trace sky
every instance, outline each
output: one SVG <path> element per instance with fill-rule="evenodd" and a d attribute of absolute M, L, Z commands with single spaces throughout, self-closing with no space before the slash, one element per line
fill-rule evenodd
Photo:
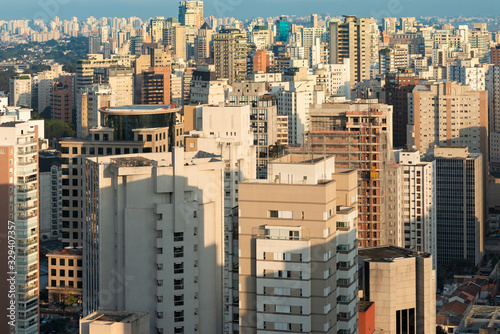
<path fill-rule="evenodd" d="M 206 0 L 204 2 L 205 16 L 214 15 L 221 17 L 234 17 L 241 20 L 257 17 L 263 17 L 285 15 L 307 16 L 313 13 L 334 15 L 353 14 L 362 17 L 374 17 L 378 18 L 390 16 L 398 17 L 405 16 L 500 16 L 500 0 L 495 0 Z M 179 0 L 0 0 L 2 7 L 0 20 L 43 18 L 47 21 L 58 15 L 62 19 L 68 19 L 75 16 L 82 20 L 88 16 L 101 17 L 125 17 L 136 16 L 145 19 L 155 16 L 177 17 Z"/>

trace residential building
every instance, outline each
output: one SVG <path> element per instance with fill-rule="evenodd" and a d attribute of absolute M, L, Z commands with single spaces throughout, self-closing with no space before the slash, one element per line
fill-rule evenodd
<path fill-rule="evenodd" d="M 48 283 L 47 288 L 49 296 L 49 302 L 53 302 L 57 303 L 61 302 L 65 302 L 69 295 L 78 298 L 78 303 L 82 303 L 83 283 L 83 274 L 82 249 L 63 249 L 61 250 L 55 250 L 47 253 L 48 265 Z"/>
<path fill-rule="evenodd" d="M 279 145 L 283 145 L 287 146 L 289 142 L 288 141 L 288 116 L 286 115 L 277 115 L 277 142 Z"/>
<path fill-rule="evenodd" d="M 469 153 L 468 147 L 435 147 L 434 154 L 436 173 L 436 200 L 437 264 L 443 266 L 451 266 L 454 260 L 461 259 L 467 259 L 477 266 L 483 255 L 484 214 L 483 177 L 483 156 L 478 153 Z"/>
<path fill-rule="evenodd" d="M 62 220 L 62 175 L 61 160 L 56 151 L 39 151 L 39 180 L 40 188 L 39 217 L 39 236 L 40 240 L 57 240 L 61 238 Z"/>
<path fill-rule="evenodd" d="M 20 107 L 31 108 L 31 102 L 32 94 L 31 96 L 32 88 L 32 79 L 31 75 L 27 74 L 23 74 L 10 80 L 9 101 L 9 106 L 16 106 Z"/>
<path fill-rule="evenodd" d="M 270 72 L 271 63 L 271 59 L 269 53 L 264 49 L 260 49 L 255 51 L 255 53 L 252 59 L 253 67 L 253 72 L 263 72 L 265 73 Z"/>
<path fill-rule="evenodd" d="M 435 163 L 432 161 L 420 161 L 420 152 L 403 150 L 396 153 L 396 160 L 403 168 L 404 173 L 403 186 L 404 191 L 401 197 L 404 209 L 404 247 L 410 249 L 431 254 L 433 257 L 433 269 L 436 269 L 436 237 L 437 233 L 436 228 L 437 223 L 436 219 L 436 178 Z"/>
<path fill-rule="evenodd" d="M 356 333 L 358 321 L 356 224 L 357 216 L 357 184 L 355 171 L 335 171 L 333 157 L 317 156 L 311 159 L 309 154 L 292 154 L 273 161 L 269 180 L 250 180 L 240 183 L 239 218 L 239 300 L 240 334 L 280 331 L 326 333 Z"/>
<path fill-rule="evenodd" d="M 149 332 L 181 333 L 186 332 L 222 333 L 224 310 L 223 292 L 224 269 L 224 202 L 223 191 L 224 163 L 210 155 L 206 158 L 198 158 L 195 153 L 185 155 L 184 148 L 173 148 L 172 158 L 165 154 L 149 154 L 99 157 L 86 159 L 84 181 L 86 189 L 84 260 L 84 316 L 103 308 L 124 311 L 130 309 L 150 313 Z M 121 185 L 115 188 L 113 184 Z"/>
<path fill-rule="evenodd" d="M 485 68 L 480 65 L 477 58 L 465 60 L 457 60 L 457 64 L 449 66 L 449 77 L 450 81 L 455 81 L 465 85 L 468 85 L 472 91 L 480 91 L 485 90 L 486 72 Z"/>
<path fill-rule="evenodd" d="M 246 64 L 248 48 L 246 35 L 238 29 L 226 28 L 221 30 L 213 36 L 214 52 L 214 60 L 216 77 L 228 79 L 229 83 L 245 80 L 247 73 Z"/>
<path fill-rule="evenodd" d="M 336 64 L 340 63 L 342 59 L 348 58 L 350 61 L 350 67 L 351 89 L 356 83 L 370 79 L 371 53 L 371 47 L 370 28 L 371 20 L 366 18 L 358 18 L 353 15 L 344 15 L 344 21 L 331 21 L 328 26 L 329 34 L 330 64 Z"/>
<path fill-rule="evenodd" d="M 181 25 L 177 22 L 174 22 L 164 30 L 164 38 L 163 36 L 164 45 L 171 46 L 174 54 L 176 58 L 181 59 L 187 59 L 187 53 L 186 46 L 187 42 L 186 27 Z"/>
<path fill-rule="evenodd" d="M 470 153 L 481 153 L 485 159 L 483 163 L 487 165 L 488 149 L 488 91 L 472 91 L 469 86 L 454 82 L 430 82 L 429 84 L 418 84 L 408 96 L 408 118 L 407 135 L 408 143 L 407 147 L 417 150 L 423 155 L 430 154 L 435 146 L 451 146 L 460 147 L 467 146 Z"/>
<path fill-rule="evenodd" d="M 491 54 L 491 64 L 495 65 L 500 66 L 500 44 L 495 45 L 497 46 L 491 48 L 490 50 Z"/>
<path fill-rule="evenodd" d="M 500 171 L 500 66 L 495 65 L 489 67 L 487 75 L 486 88 L 488 92 L 489 124 L 489 132 L 490 136 L 489 140 L 490 148 L 490 165 L 491 171 L 497 172 Z"/>
<path fill-rule="evenodd" d="M 169 65 L 165 67 L 152 67 L 148 70 L 142 73 L 143 80 L 142 93 L 141 92 L 142 100 L 142 104 L 154 104 L 169 105 L 171 102 L 170 97 L 171 91 L 170 87 L 171 79 L 171 69 Z"/>
<path fill-rule="evenodd" d="M 227 79 L 217 79 L 217 77 L 213 66 L 208 65 L 206 66 L 199 66 L 193 73 L 190 85 L 190 104 L 197 105 L 203 104 L 214 105 L 218 105 L 224 102 L 225 98 L 224 93 L 225 87 L 227 84 Z"/>
<path fill-rule="evenodd" d="M 4 320 L 0 327 L 2 333 L 11 333 L 34 334 L 39 332 L 38 324 L 39 268 L 38 264 L 39 208 L 38 154 L 39 126 L 31 130 L 29 122 L 15 121 L 8 121 L 0 123 L 0 183 L 1 187 L 0 212 L 3 223 L 0 231 L 6 240 L 1 243 L 1 250 L 4 255 L 1 260 L 3 270 L 2 277 L 1 292 L 3 296 L 0 303 Z M 9 254 L 16 254 L 11 259 Z"/>
<path fill-rule="evenodd" d="M 379 74 L 383 74 L 392 73 L 396 72 L 401 69 L 405 69 L 409 67 L 409 54 L 407 45 L 395 45 L 391 48 L 387 48 L 383 49 L 378 52 L 379 56 Z"/>
<path fill-rule="evenodd" d="M 390 245 L 359 249 L 360 277 L 360 288 L 363 301 L 375 302 L 375 328 L 386 333 L 417 333 L 421 334 L 434 332 L 436 327 L 436 272 L 433 268 L 432 254 L 410 250 Z"/>
<path fill-rule="evenodd" d="M 178 16 L 179 22 L 182 26 L 191 27 L 198 29 L 202 26 L 204 22 L 203 9 L 203 1 L 191 1 L 181 1 L 179 4 L 179 12 Z"/>
<path fill-rule="evenodd" d="M 77 138 L 85 138 L 89 136 L 91 128 L 100 126 L 101 122 L 99 112 L 100 109 L 106 107 L 113 107 L 117 106 L 116 98 L 116 93 L 112 91 L 111 87 L 102 85 L 91 85 L 80 92 L 79 104 L 77 106 Z"/>
<path fill-rule="evenodd" d="M 56 120 L 60 120 L 69 123 L 73 123 L 73 109 L 74 101 L 73 103 L 74 89 L 74 76 L 70 75 L 66 75 L 64 76 L 60 76 L 59 79 L 53 82 L 52 88 L 51 111 L 52 115 L 52 119 Z"/>
<path fill-rule="evenodd" d="M 357 224 L 357 237 L 360 247 L 375 246 L 387 244 L 388 219 L 387 206 L 395 205 L 386 198 L 390 195 L 387 189 L 387 176 L 389 164 L 394 161 L 392 147 L 392 106 L 364 100 L 362 102 L 326 103 L 319 105 L 312 105 L 310 111 L 310 130 L 307 136 L 307 143 L 306 152 L 311 151 L 317 154 L 335 155 L 336 167 L 342 169 L 356 169 L 358 173 L 358 190 L 359 216 Z"/>
<path fill-rule="evenodd" d="M 212 42 L 213 35 L 213 31 L 211 27 L 205 22 L 200 28 L 196 37 L 195 38 L 194 46 L 195 48 L 194 53 L 195 61 L 198 63 L 205 61 L 213 57 L 213 40 Z"/>

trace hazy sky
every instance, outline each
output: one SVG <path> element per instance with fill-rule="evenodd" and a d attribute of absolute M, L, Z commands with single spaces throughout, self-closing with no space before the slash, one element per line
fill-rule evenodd
<path fill-rule="evenodd" d="M 500 16 L 500 0 L 252 0 L 204 0 L 205 15 L 232 16 L 241 19 L 245 19 L 259 16 L 264 17 L 285 14 L 302 16 L 314 13 L 328 13 L 333 15 L 352 14 L 365 17 L 372 16 L 379 18 L 385 16 L 475 16 Z M 76 15 L 80 20 L 89 16 L 100 17 L 124 17 L 137 16 L 144 19 L 155 16 L 177 17 L 179 1 L 175 0 L 0 0 L 2 7 L 0 19 L 28 19 L 39 18 L 50 19 L 55 16 L 66 19 Z"/>

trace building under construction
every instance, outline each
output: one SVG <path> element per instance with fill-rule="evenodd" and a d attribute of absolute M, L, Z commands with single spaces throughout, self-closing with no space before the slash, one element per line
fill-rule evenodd
<path fill-rule="evenodd" d="M 398 215 L 389 215 L 388 210 L 398 211 L 394 207 L 397 203 L 397 195 L 386 198 L 388 191 L 388 179 L 389 169 L 398 168 L 393 159 L 392 134 L 392 106 L 364 100 L 362 102 L 330 103 L 311 105 L 310 112 L 310 130 L 307 136 L 306 150 L 310 150 L 314 154 L 330 154 L 335 156 L 336 169 L 357 169 L 359 174 L 358 191 L 359 208 L 358 231 L 358 239 L 360 247 L 384 245 L 393 238 L 389 237 L 391 229 L 398 227 L 397 219 Z"/>

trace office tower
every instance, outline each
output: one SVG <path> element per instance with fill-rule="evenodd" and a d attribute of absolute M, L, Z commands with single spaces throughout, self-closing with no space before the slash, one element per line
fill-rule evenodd
<path fill-rule="evenodd" d="M 63 76 L 60 76 L 58 80 L 52 84 L 52 98 L 51 105 L 52 119 L 57 120 L 61 120 L 65 122 L 72 123 L 73 121 L 73 99 L 74 75 L 67 75 Z"/>
<path fill-rule="evenodd" d="M 138 106 L 124 106 L 115 108 L 104 106 L 98 112 L 98 118 L 103 120 L 99 127 L 89 128 L 87 137 L 76 139 L 59 140 L 58 149 L 61 153 L 63 173 L 62 180 L 62 197 L 63 203 L 62 238 L 63 246 L 77 247 L 82 245 L 83 212 L 82 205 L 83 198 L 82 171 L 84 158 L 108 155 L 112 155 L 157 152 L 167 152 L 176 141 L 175 131 L 183 132 L 176 122 L 176 114 L 180 109 L 176 109 L 163 105 L 142 105 Z"/>
<path fill-rule="evenodd" d="M 397 22 L 397 18 L 391 17 L 386 17 L 388 18 L 383 18 L 383 30 L 388 34 L 386 35 L 391 35 L 395 33 L 396 31 Z"/>
<path fill-rule="evenodd" d="M 359 249 L 359 261 L 361 266 L 360 283 L 360 289 L 363 296 L 361 300 L 374 303 L 375 311 L 375 327 L 388 333 L 402 333 L 415 334 L 434 333 L 436 326 L 436 273 L 433 267 L 433 258 L 431 254 L 388 245 L 388 246 L 371 247 Z"/>
<path fill-rule="evenodd" d="M 62 219 L 62 174 L 61 161 L 56 151 L 39 151 L 39 179 L 40 191 L 39 214 L 39 234 L 41 240 L 56 240 L 61 237 Z"/>
<path fill-rule="evenodd" d="M 215 71 L 217 78 L 223 78 L 228 79 L 230 84 L 234 82 L 245 80 L 246 75 L 246 63 L 248 48 L 246 35 L 238 29 L 224 28 L 214 35 L 214 57 Z"/>
<path fill-rule="evenodd" d="M 408 124 L 408 93 L 412 92 L 415 86 L 419 83 L 419 79 L 412 69 L 404 69 L 398 71 L 395 73 L 389 73 L 386 75 L 385 86 L 386 103 L 393 106 L 393 146 L 396 148 L 402 148 L 407 146 L 407 130 L 406 128 Z"/>
<path fill-rule="evenodd" d="M 83 290 L 83 257 L 81 249 L 64 249 L 60 250 L 55 250 L 47 253 L 48 267 L 48 283 L 47 287 L 48 293 L 48 301 L 55 303 L 64 303 L 67 295 L 70 295 L 77 298 L 80 303 L 82 302 Z"/>
<path fill-rule="evenodd" d="M 483 155 L 476 153 L 469 153 L 468 147 L 435 147 L 434 152 L 436 175 L 437 251 L 437 264 L 443 266 L 451 266 L 458 259 L 468 259 L 476 266 L 481 259 L 483 254 L 483 223 L 484 215 L 483 210 L 484 206 L 483 189 Z"/>
<path fill-rule="evenodd" d="M 329 43 L 330 55 L 329 64 L 339 64 L 343 58 L 349 58 L 351 69 L 351 89 L 356 83 L 370 79 L 371 53 L 371 38 L 370 33 L 371 19 L 363 18 L 357 18 L 353 15 L 344 15 L 344 21 L 333 21 L 329 23 Z"/>
<path fill-rule="evenodd" d="M 100 120 L 99 109 L 105 107 L 113 107 L 117 105 L 116 100 L 116 93 L 113 92 L 109 86 L 97 85 L 91 85 L 80 93 L 80 102 L 77 106 L 77 138 L 87 138 L 90 134 L 90 129 L 101 125 Z"/>
<path fill-rule="evenodd" d="M 482 153 L 484 157 L 488 157 L 488 91 L 472 91 L 469 86 L 454 82 L 441 83 L 434 82 L 427 85 L 417 85 L 408 96 L 408 147 L 417 150 L 423 155 L 432 152 L 433 147 L 441 145 L 468 147 L 470 153 Z"/>
<path fill-rule="evenodd" d="M 404 247 L 415 250 L 418 252 L 425 252 L 433 255 L 434 268 L 435 270 L 436 252 L 436 186 L 435 163 L 427 161 L 420 161 L 420 152 L 403 150 L 404 151 L 396 151 L 396 160 L 403 168 L 404 173 L 403 186 L 404 192 L 401 197 L 404 207 Z"/>
<path fill-rule="evenodd" d="M 186 27 L 200 29 L 204 22 L 203 9 L 203 1 L 181 1 L 179 4 L 179 11 L 178 20 L 181 25 Z"/>
<path fill-rule="evenodd" d="M 129 51 L 130 55 L 140 56 L 142 53 L 142 49 L 144 42 L 144 37 L 141 35 L 137 35 L 135 36 L 131 36 L 130 39 Z"/>
<path fill-rule="evenodd" d="M 311 159 L 309 155 L 296 154 L 285 156 L 273 162 L 269 181 L 245 181 L 239 184 L 239 269 L 239 301 L 240 333 L 262 333 L 270 331 L 284 331 L 318 333 L 355 333 L 357 328 L 357 253 L 355 224 L 357 219 L 356 184 L 356 171 L 334 172 L 334 158 L 321 156 Z"/>
<path fill-rule="evenodd" d="M 100 53 L 101 43 L 101 38 L 98 33 L 99 32 L 92 32 L 90 36 L 88 37 L 89 45 L 89 54 L 96 54 Z"/>
<path fill-rule="evenodd" d="M 170 65 L 166 67 L 152 67 L 148 70 L 143 72 L 142 100 L 141 104 L 153 104 L 170 105 L 170 92 L 171 70 Z"/>
<path fill-rule="evenodd" d="M 307 53 L 311 47 L 315 44 L 315 40 L 319 38 L 321 40 L 323 40 L 323 36 L 326 32 L 324 28 L 319 28 L 315 27 L 317 28 L 303 28 L 302 31 L 302 45 L 306 51 Z"/>
<path fill-rule="evenodd" d="M 182 26 L 178 23 L 174 22 L 171 26 L 164 29 L 164 34 L 163 41 L 164 45 L 171 46 L 173 53 L 176 58 L 187 59 L 186 46 L 186 27 Z"/>
<path fill-rule="evenodd" d="M 20 107 L 31 108 L 32 88 L 32 78 L 30 74 L 23 74 L 10 80 L 9 103 L 10 106 L 18 106 Z"/>
<path fill-rule="evenodd" d="M 488 92 L 489 119 L 490 149 L 490 167 L 492 171 L 500 171 L 500 66 L 496 65 L 489 67 L 487 75 L 486 88 Z"/>
<path fill-rule="evenodd" d="M 206 61 L 212 57 L 213 45 L 212 39 L 213 35 L 213 31 L 211 27 L 205 22 L 201 27 L 198 32 L 197 36 L 195 38 L 195 42 L 194 44 L 195 48 L 194 52 L 195 60 L 198 63 L 202 61 Z"/>
<path fill-rule="evenodd" d="M 192 79 L 190 85 L 190 103 L 194 105 L 198 104 L 219 105 L 219 103 L 224 102 L 224 90 L 227 83 L 227 79 L 217 79 L 213 65 L 198 66 L 193 72 Z"/>
<path fill-rule="evenodd" d="M 277 20 L 275 24 L 276 26 L 276 40 L 278 41 L 287 43 L 290 32 L 290 24 L 286 16 L 282 16 L 279 20 Z"/>
<path fill-rule="evenodd" d="M 311 25 L 313 28 L 317 28 L 318 24 L 318 15 L 316 14 L 311 14 Z"/>
<path fill-rule="evenodd" d="M 271 61 L 270 56 L 267 51 L 268 50 L 262 49 L 258 49 L 255 53 L 252 60 L 253 62 L 253 72 L 266 72 L 264 73 L 270 72 L 271 65 Z"/>
<path fill-rule="evenodd" d="M 394 205 L 387 200 L 387 171 L 389 163 L 393 161 L 392 142 L 392 106 L 368 101 L 370 103 L 326 103 L 319 105 L 312 105 L 310 111 L 310 129 L 306 141 L 313 152 L 320 154 L 330 154 L 335 156 L 337 169 L 358 169 L 358 183 L 359 217 L 357 226 L 359 247 L 383 245 L 387 243 L 386 227 L 387 217 L 386 206 Z"/>
<path fill-rule="evenodd" d="M 10 333 L 33 334 L 38 333 L 38 296 L 39 292 L 38 255 L 39 198 L 38 167 L 38 147 L 39 131 L 37 126 L 31 130 L 29 122 L 7 121 L 0 124 L 0 171 L 1 185 L 0 214 L 3 222 L 1 230 L 4 240 L 1 244 L 1 250 L 4 255 L 1 260 L 2 266 L 1 305 L 3 321 L 0 328 L 3 333 Z"/>
<path fill-rule="evenodd" d="M 495 45 L 497 46 L 491 48 L 490 50 L 491 54 L 491 64 L 495 65 L 500 66 L 500 44 Z"/>
<path fill-rule="evenodd" d="M 379 74 L 384 74 L 396 72 L 400 69 L 405 69 L 409 67 L 409 60 L 408 45 L 396 45 L 391 48 L 382 49 L 378 52 L 379 60 Z"/>
<path fill-rule="evenodd" d="M 145 154 L 130 156 L 110 156 L 87 159 L 85 165 L 85 185 L 86 189 L 84 261 L 84 316 L 100 309 L 113 309 L 118 311 L 133 310 L 150 313 L 150 332 L 178 333 L 187 332 L 221 333 L 223 325 L 223 303 L 224 231 L 223 162 L 210 156 L 206 158 L 197 158 L 194 153 L 185 155 L 183 148 L 173 148 L 172 158 L 165 154 Z M 121 185 L 115 188 L 113 184 Z"/>
<path fill-rule="evenodd" d="M 254 136 L 253 141 L 257 148 L 257 179 L 266 179 L 268 176 L 268 166 L 270 159 L 270 146 L 275 144 L 277 140 L 277 101 L 275 97 L 267 92 L 265 82 L 241 82 L 233 84 L 227 92 L 228 105 L 251 105 L 250 118 L 250 125 Z"/>
<path fill-rule="evenodd" d="M 149 31 L 150 36 L 153 43 L 162 43 L 163 41 L 163 29 L 164 31 L 166 25 L 166 21 L 164 17 L 162 16 L 158 16 L 155 18 L 150 20 Z"/>
<path fill-rule="evenodd" d="M 449 68 L 449 77 L 450 81 L 455 81 L 465 85 L 469 86 L 472 91 L 478 91 L 485 90 L 485 72 L 486 72 L 485 68 L 480 65 L 477 58 L 474 58 L 466 60 L 457 60 L 456 65 L 451 65 Z"/>

